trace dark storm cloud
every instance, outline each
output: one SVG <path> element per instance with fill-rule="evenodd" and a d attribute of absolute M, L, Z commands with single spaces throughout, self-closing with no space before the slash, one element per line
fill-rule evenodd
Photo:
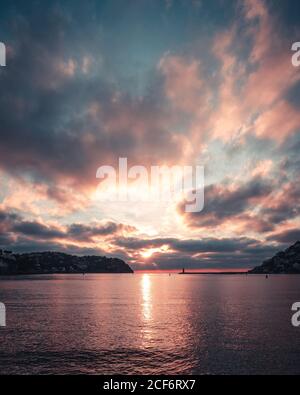
<path fill-rule="evenodd" d="M 298 228 L 296 229 L 291 229 L 278 233 L 273 234 L 270 236 L 268 238 L 269 241 L 274 241 L 282 243 L 292 244 L 300 240 L 300 229 Z"/>
<path fill-rule="evenodd" d="M 65 236 L 64 232 L 54 228 L 52 228 L 36 222 L 31 222 L 23 221 L 13 226 L 11 230 L 14 232 L 24 234 L 24 235 L 36 237 L 42 239 L 48 239 L 61 238 Z"/>
<path fill-rule="evenodd" d="M 223 239 L 209 238 L 211 239 L 195 240 L 177 240 L 172 243 L 172 248 L 178 251 L 194 253 L 209 252 L 235 252 L 244 249 L 250 245 L 256 244 L 255 240 L 245 238 L 235 239 Z"/>
<path fill-rule="evenodd" d="M 250 182 L 236 186 L 223 184 L 206 186 L 205 191 L 205 205 L 203 211 L 195 213 L 185 213 L 184 204 L 179 206 L 179 211 L 185 218 L 190 226 L 201 227 L 213 227 L 221 224 L 226 220 L 238 219 L 239 218 L 242 220 L 247 218 L 241 216 L 246 214 L 249 209 L 255 206 L 255 202 L 259 202 L 260 199 L 269 195 L 272 191 L 272 185 L 271 183 L 260 178 L 254 178 Z M 269 226 L 261 221 L 257 217 L 257 226 L 269 230 Z"/>
<path fill-rule="evenodd" d="M 254 199 L 266 196 L 272 191 L 271 185 L 269 183 L 265 183 L 262 179 L 257 178 L 243 185 L 240 185 L 236 190 L 232 191 L 224 189 L 224 190 L 220 189 L 215 185 L 209 186 L 205 192 L 207 199 L 203 214 L 208 214 L 213 213 L 218 218 L 226 218 L 237 215 L 245 211 L 251 203 L 251 199 Z"/>
<path fill-rule="evenodd" d="M 67 227 L 67 235 L 71 238 L 77 240 L 90 240 L 94 236 L 106 236 L 113 235 L 120 232 L 127 231 L 132 231 L 136 229 L 132 226 L 128 226 L 123 224 L 118 224 L 113 222 L 109 222 L 103 225 L 91 226 L 80 224 L 73 224 Z"/>
<path fill-rule="evenodd" d="M 36 221 L 25 221 L 20 215 L 12 213 L 6 213 L 0 210 L 0 221 L 1 243 L 2 245 L 11 244 L 13 240 L 16 246 L 20 249 L 25 239 L 27 245 L 33 246 L 35 242 L 38 246 L 42 246 L 45 240 L 46 240 L 49 247 L 54 243 L 50 241 L 55 241 L 55 245 L 59 245 L 59 242 L 64 244 L 79 241 L 92 242 L 94 236 L 102 236 L 104 237 L 111 236 L 125 232 L 129 233 L 135 231 L 134 227 L 120 223 L 108 222 L 101 224 L 84 225 L 82 224 L 71 224 L 65 227 L 49 226 Z"/>
<path fill-rule="evenodd" d="M 15 241 L 18 235 L 29 237 L 33 239 L 42 240 L 54 239 L 63 238 L 65 235 L 65 233 L 56 227 L 52 226 L 48 226 L 43 224 L 36 221 L 27 221 L 23 219 L 21 215 L 14 213 L 6 213 L 1 210 L 0 213 L 0 228 L 2 232 L 6 237 L 10 238 L 14 237 Z"/>
<path fill-rule="evenodd" d="M 21 216 L 17 214 L 13 213 L 7 213 L 1 210 L 0 211 L 0 223 L 15 221 L 20 220 L 21 218 Z"/>
<path fill-rule="evenodd" d="M 300 189 L 299 180 L 297 177 L 295 180 L 281 185 L 279 185 L 277 197 L 275 197 L 272 203 L 271 207 L 266 206 L 261 209 L 259 214 L 264 218 L 274 225 L 283 223 L 288 220 L 296 219 L 300 214 L 300 207 L 299 203 L 300 199 Z"/>
<path fill-rule="evenodd" d="M 290 103 L 294 105 L 295 108 L 299 109 L 300 107 L 300 81 L 291 87 L 287 93 L 287 99 Z"/>

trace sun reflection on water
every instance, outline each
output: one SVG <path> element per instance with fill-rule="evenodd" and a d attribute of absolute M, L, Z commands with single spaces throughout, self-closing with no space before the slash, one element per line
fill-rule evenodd
<path fill-rule="evenodd" d="M 147 273 L 142 275 L 141 284 L 142 304 L 142 310 L 143 318 L 144 322 L 148 322 L 151 321 L 152 317 L 152 293 L 151 286 L 152 286 L 150 277 Z"/>
<path fill-rule="evenodd" d="M 141 278 L 140 284 L 141 290 L 141 297 L 142 301 L 141 306 L 142 333 L 143 339 L 143 346 L 148 347 L 152 339 L 152 328 L 151 324 L 152 320 L 152 285 L 151 276 L 147 274 L 143 274 Z"/>

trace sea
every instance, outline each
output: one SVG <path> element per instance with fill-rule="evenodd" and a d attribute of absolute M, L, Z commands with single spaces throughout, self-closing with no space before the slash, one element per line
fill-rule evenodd
<path fill-rule="evenodd" d="M 268 276 L 239 274 L 235 275 L 217 274 L 136 273 L 132 274 L 43 275 L 8 277 L 0 277 L 0 302 L 4 303 L 6 310 L 6 327 L 0 327 L 0 374 L 44 374 L 74 374 L 78 375 L 121 374 L 189 374 L 193 375 L 270 374 L 300 374 L 300 327 L 292 326 L 293 304 L 300 301 L 300 275 L 274 275 Z"/>

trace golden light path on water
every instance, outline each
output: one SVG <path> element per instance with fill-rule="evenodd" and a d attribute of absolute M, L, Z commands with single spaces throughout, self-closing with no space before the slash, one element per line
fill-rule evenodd
<path fill-rule="evenodd" d="M 151 327 L 152 317 L 152 285 L 151 276 L 148 274 L 142 274 L 140 282 L 140 286 L 142 302 L 141 306 L 142 310 L 141 312 L 142 318 L 142 333 L 144 344 L 147 348 L 152 339 L 152 331 Z"/>

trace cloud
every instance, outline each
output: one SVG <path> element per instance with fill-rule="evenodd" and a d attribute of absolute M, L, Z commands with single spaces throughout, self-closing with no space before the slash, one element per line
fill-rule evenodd
<path fill-rule="evenodd" d="M 245 238 L 214 238 L 192 239 L 164 238 L 146 238 L 118 237 L 113 240 L 113 245 L 124 249 L 128 255 L 127 259 L 134 268 L 139 269 L 152 269 L 157 268 L 170 270 L 182 267 L 191 268 L 225 268 L 227 267 L 244 268 L 255 266 L 261 262 L 266 258 L 273 255 L 279 247 L 268 243 L 263 244 L 260 240 Z M 150 251 L 149 257 L 146 253 Z M 146 255 L 146 260 L 143 255 Z"/>
<path fill-rule="evenodd" d="M 201 2 L 201 13 L 195 8 L 199 3 L 165 1 L 160 8 L 163 22 L 156 18 L 157 28 L 151 23 L 141 23 L 158 5 L 141 2 L 137 16 L 132 7 L 92 4 L 85 8 L 79 2 L 73 5 L 44 5 L 45 10 L 31 6 L 5 10 L 8 67 L 0 69 L 1 98 L 0 166 L 1 176 L 0 219 L 1 243 L 21 250 L 54 248 L 66 251 L 98 251 L 117 254 L 136 264 L 148 264 L 152 267 L 174 267 L 178 265 L 250 265 L 271 252 L 277 245 L 295 237 L 299 215 L 299 141 L 300 120 L 297 96 L 300 74 L 291 64 L 290 42 L 291 28 L 271 9 L 269 1 L 245 0 L 232 7 L 219 2 L 213 4 Z M 186 214 L 181 204 L 176 212 L 173 207 L 168 207 L 164 218 L 159 209 L 153 216 L 133 204 L 126 213 L 125 203 L 112 207 L 91 200 L 97 184 L 96 171 L 100 165 L 117 165 L 119 157 L 128 157 L 129 165 L 188 164 L 204 161 L 207 169 L 207 186 L 205 190 L 205 207 L 203 212 Z M 152 258 L 141 262 L 140 250 L 153 249 Z M 157 238 L 138 233 L 140 228 L 150 230 Z M 197 25 L 204 14 L 206 34 Z M 122 15 L 122 23 L 113 24 L 117 16 Z M 94 221 L 96 209 L 102 221 Z"/>
<path fill-rule="evenodd" d="M 159 62 L 158 68 L 162 73 L 165 78 L 165 92 L 167 97 L 173 104 L 177 110 L 181 110 L 185 112 L 190 113 L 193 115 L 201 108 L 201 102 L 203 97 L 204 85 L 204 81 L 200 73 L 200 62 L 193 59 L 189 61 L 182 58 L 182 57 L 166 54 Z"/>
<path fill-rule="evenodd" d="M 215 185 L 210 185 L 205 188 L 205 205 L 203 211 L 195 213 L 186 213 L 184 209 L 184 204 L 179 206 L 179 211 L 189 226 L 203 228 L 213 228 L 217 226 L 226 226 L 227 221 L 231 225 L 236 222 L 250 221 L 257 222 L 256 226 L 263 226 L 263 223 L 257 218 L 252 218 L 249 214 L 251 210 L 272 192 L 272 185 L 259 177 L 253 179 L 249 182 L 242 184 L 231 183 Z"/>
<path fill-rule="evenodd" d="M 269 239 L 267 240 L 283 243 L 292 244 L 300 240 L 300 229 L 298 228 L 296 229 L 288 229 L 282 232 L 273 234 L 267 238 Z"/>
<path fill-rule="evenodd" d="M 73 224 L 67 227 L 67 232 L 68 236 L 72 239 L 79 240 L 91 240 L 95 236 L 111 236 L 115 234 L 132 233 L 136 231 L 136 228 L 132 226 L 122 224 L 118 224 L 113 222 L 108 222 L 104 224 L 93 225 L 91 226 L 80 224 Z"/>
<path fill-rule="evenodd" d="M 282 27 L 274 15 L 271 16 L 265 1 L 250 0 L 244 2 L 239 22 L 235 22 L 228 30 L 217 35 L 213 49 L 216 57 L 221 62 L 221 83 L 219 87 L 219 98 L 218 107 L 212 116 L 212 131 L 216 136 L 226 140 L 241 134 L 251 133 L 260 138 L 271 138 L 281 142 L 288 136 L 295 133 L 300 127 L 300 120 L 296 111 L 290 103 L 285 100 L 286 92 L 298 83 L 300 77 L 297 71 L 291 64 L 290 41 L 282 32 Z"/>
<path fill-rule="evenodd" d="M 36 237 L 40 239 L 55 239 L 64 237 L 66 235 L 61 230 L 55 227 L 51 227 L 35 222 L 22 221 L 22 222 L 16 224 L 12 227 L 11 231 L 14 232 L 29 236 Z"/>
<path fill-rule="evenodd" d="M 181 156 L 182 145 L 187 143 L 184 135 L 174 133 L 172 119 L 157 81 L 158 77 L 149 82 L 149 90 L 155 88 L 155 95 L 148 94 L 142 97 L 134 97 L 118 88 L 118 84 L 107 77 L 107 73 L 90 71 L 101 61 L 97 59 L 92 62 L 98 51 L 96 43 L 84 40 L 84 33 L 79 41 L 73 40 L 70 45 L 69 30 L 72 24 L 67 13 L 53 7 L 41 25 L 38 15 L 32 15 L 28 18 L 20 16 L 7 24 L 10 28 L 12 53 L 7 69 L 0 74 L 1 89 L 7 93 L 0 98 L 1 113 L 1 132 L 0 167 L 13 176 L 25 177 L 29 175 L 33 181 L 48 184 L 50 198 L 59 200 L 67 198 L 60 191 L 69 187 L 83 192 L 97 185 L 95 174 L 98 167 L 104 164 L 116 164 L 119 157 L 126 157 L 137 165 L 142 157 L 144 166 L 164 160 L 172 161 Z M 86 27 L 89 36 L 96 33 L 96 25 L 92 23 L 92 27 Z"/>
<path fill-rule="evenodd" d="M 71 224 L 66 226 L 53 224 L 47 224 L 37 221 L 28 221 L 18 214 L 12 213 L 6 213 L 0 210 L 0 229 L 2 240 L 2 245 L 9 244 L 12 249 L 13 245 L 19 252 L 23 245 L 39 246 L 48 245 L 47 249 L 51 249 L 53 245 L 59 246 L 65 250 L 67 245 L 72 246 L 71 250 L 73 251 L 77 244 L 77 249 L 89 248 L 100 249 L 99 240 L 105 246 L 106 238 L 110 238 L 117 235 L 122 236 L 129 235 L 136 232 L 136 228 L 132 226 L 127 225 L 110 221 L 98 223 L 92 223 L 89 225 L 77 223 Z M 107 253 L 109 253 L 109 247 L 107 244 Z"/>

